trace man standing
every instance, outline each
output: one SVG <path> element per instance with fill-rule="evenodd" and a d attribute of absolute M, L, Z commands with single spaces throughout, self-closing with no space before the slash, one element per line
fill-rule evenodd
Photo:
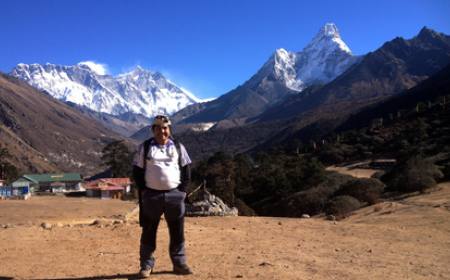
<path fill-rule="evenodd" d="M 152 124 L 152 130 L 154 137 L 147 140 L 139 146 L 138 151 L 133 162 L 133 175 L 135 182 L 139 189 L 140 223 L 142 230 L 140 245 L 140 277 L 145 278 L 149 277 L 155 264 L 154 252 L 156 248 L 156 237 L 161 215 L 164 214 L 168 226 L 170 238 L 169 252 L 173 266 L 174 273 L 184 275 L 193 273 L 186 263 L 184 236 L 184 223 L 186 188 L 190 180 L 190 167 L 191 161 L 187 152 L 183 145 L 171 138 L 171 123 L 168 116 L 156 116 Z"/>

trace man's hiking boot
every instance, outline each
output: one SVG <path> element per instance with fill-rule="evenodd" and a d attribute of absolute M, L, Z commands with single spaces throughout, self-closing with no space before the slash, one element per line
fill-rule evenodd
<path fill-rule="evenodd" d="M 183 264 L 179 265 L 174 265 L 173 270 L 174 274 L 181 275 L 186 275 L 193 274 L 192 270 L 191 270 L 187 264 Z"/>
<path fill-rule="evenodd" d="M 148 268 L 146 269 L 141 269 L 139 273 L 139 277 L 142 279 L 147 278 L 149 278 L 152 272 L 152 268 Z"/>

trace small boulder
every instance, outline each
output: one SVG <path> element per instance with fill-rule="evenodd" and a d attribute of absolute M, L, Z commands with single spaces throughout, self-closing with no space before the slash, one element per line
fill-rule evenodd
<path fill-rule="evenodd" d="M 109 226 L 113 223 L 112 222 L 107 220 L 102 219 L 98 219 L 94 221 L 93 221 L 91 225 L 97 226 L 101 228 L 103 228 L 107 226 Z"/>
<path fill-rule="evenodd" d="M 333 215 L 328 215 L 327 214 L 326 219 L 332 221 L 336 221 L 336 217 Z"/>
<path fill-rule="evenodd" d="M 45 222 L 44 221 L 41 225 L 42 228 L 46 230 L 51 230 L 52 228 L 52 224 Z"/>

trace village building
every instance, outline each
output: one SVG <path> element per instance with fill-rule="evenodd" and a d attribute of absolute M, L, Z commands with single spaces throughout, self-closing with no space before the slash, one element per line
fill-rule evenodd
<path fill-rule="evenodd" d="M 86 195 L 89 197 L 98 197 L 102 199 L 121 199 L 130 192 L 131 188 L 131 182 L 129 178 L 103 178 L 83 183 L 83 186 L 86 190 Z"/>
<path fill-rule="evenodd" d="M 27 199 L 31 196 L 29 184 L 18 184 L 10 186 L 5 185 L 3 180 L 1 180 L 0 185 L 0 198 L 3 199 Z"/>
<path fill-rule="evenodd" d="M 38 192 L 49 192 L 53 193 L 62 192 L 69 192 L 78 191 L 82 190 L 80 182 L 82 181 L 80 173 L 60 173 L 58 174 L 27 174 L 23 175 L 17 180 L 12 183 L 12 186 L 17 188 L 22 187 L 28 187 L 29 192 L 33 193 Z"/>

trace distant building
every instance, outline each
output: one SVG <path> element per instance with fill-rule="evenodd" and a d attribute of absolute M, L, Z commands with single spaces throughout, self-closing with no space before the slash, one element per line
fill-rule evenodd
<path fill-rule="evenodd" d="M 129 178 L 103 178 L 83 183 L 83 186 L 86 190 L 86 195 L 89 197 L 98 197 L 102 199 L 122 199 L 126 194 L 130 192 L 131 182 Z"/>
<path fill-rule="evenodd" d="M 11 186 L 1 185 L 0 188 L 0 198 L 3 199 L 27 199 L 31 196 L 30 189 L 29 185 L 24 184 L 22 185 L 16 185 L 18 184 Z"/>
<path fill-rule="evenodd" d="M 37 183 L 39 182 L 32 179 L 19 178 L 19 179 L 13 182 L 12 185 L 13 187 L 18 188 L 26 188 L 30 191 L 28 192 L 33 192 L 34 188 L 38 188 L 39 184 Z"/>
<path fill-rule="evenodd" d="M 65 192 L 78 191 L 82 188 L 80 182 L 82 181 L 80 173 L 60 173 L 58 174 L 26 174 L 20 177 L 19 179 L 12 183 L 12 187 L 28 186 L 31 192 Z"/>

